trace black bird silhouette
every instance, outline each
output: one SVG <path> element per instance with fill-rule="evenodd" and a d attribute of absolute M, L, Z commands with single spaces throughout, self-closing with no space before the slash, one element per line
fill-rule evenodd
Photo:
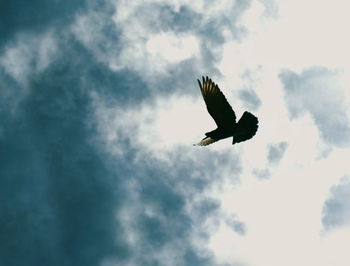
<path fill-rule="evenodd" d="M 205 146 L 225 138 L 233 137 L 232 145 L 249 139 L 255 135 L 258 128 L 258 119 L 252 114 L 246 111 L 243 114 L 237 124 L 235 113 L 218 86 L 211 79 L 202 77 L 202 85 L 199 79 L 198 81 L 202 95 L 207 107 L 208 112 L 213 118 L 218 128 L 210 132 L 205 133 L 206 137 L 197 144 L 199 146 Z"/>

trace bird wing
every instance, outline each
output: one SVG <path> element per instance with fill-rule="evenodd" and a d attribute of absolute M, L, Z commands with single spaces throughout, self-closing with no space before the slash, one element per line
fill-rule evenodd
<path fill-rule="evenodd" d="M 219 88 L 217 84 L 215 84 L 212 80 L 207 77 L 206 78 L 202 77 L 202 85 L 199 79 L 198 81 L 202 95 L 207 107 L 209 113 L 217 124 L 218 128 L 231 128 L 235 122 L 236 118 L 235 113 L 223 94 Z"/>

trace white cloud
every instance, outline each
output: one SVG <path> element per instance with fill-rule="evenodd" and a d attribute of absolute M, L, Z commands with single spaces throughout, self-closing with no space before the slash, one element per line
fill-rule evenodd
<path fill-rule="evenodd" d="M 196 55 L 199 51 L 199 45 L 197 39 L 193 36 L 177 36 L 172 33 L 162 33 L 151 37 L 147 42 L 146 45 L 148 53 L 155 59 L 159 57 L 163 58 L 167 63 L 175 63 L 189 58 Z"/>
<path fill-rule="evenodd" d="M 159 158 L 163 157 L 164 152 L 173 150 L 180 146 L 186 146 L 191 149 L 201 149 L 203 148 L 191 146 L 206 136 L 203 134 L 214 129 L 216 125 L 206 110 L 205 104 L 198 89 L 198 99 L 196 100 L 176 93 L 167 98 L 158 98 L 153 102 L 147 102 L 129 109 L 114 107 L 107 107 L 103 99 L 95 94 L 93 97 L 95 102 L 97 119 L 99 122 L 99 127 L 104 138 L 109 144 L 108 148 L 111 152 L 121 154 L 123 149 L 118 147 L 118 143 L 124 138 L 130 138 L 133 146 L 148 150 Z M 227 146 L 219 144 L 212 148 L 219 149 Z"/>
<path fill-rule="evenodd" d="M 321 255 L 321 232 L 323 228 L 321 221 L 323 204 L 328 194 L 328 187 L 340 178 L 344 168 L 342 163 L 336 162 L 336 156 L 329 160 L 318 161 L 306 166 L 297 168 L 284 166 L 279 168 L 270 179 L 262 181 L 249 177 L 244 170 L 241 184 L 234 186 L 225 186 L 225 191 L 219 191 L 217 196 L 221 198 L 222 208 L 228 212 L 235 213 L 246 223 L 247 233 L 244 237 L 237 237 L 230 228 L 223 228 L 212 236 L 210 245 L 220 262 L 225 263 L 231 262 L 237 259 L 251 265 L 321 265 L 328 266 Z M 226 235 L 226 244 L 223 249 L 220 239 Z M 334 245 L 341 245 L 342 243 L 333 242 Z M 325 256 L 333 256 L 327 252 Z M 339 169 L 337 172 L 331 169 Z"/>
<path fill-rule="evenodd" d="M 253 1 L 250 9 L 239 21 L 239 25 L 246 27 L 250 33 L 239 42 L 229 33 L 223 33 L 227 42 L 222 43 L 222 60 L 216 63 L 221 75 L 214 78 L 234 108 L 238 117 L 245 111 L 244 103 L 234 94 L 239 90 L 246 87 L 252 88 L 262 102 L 255 113 L 260 120 L 258 133 L 252 140 L 233 146 L 229 140 L 221 141 L 204 149 L 221 151 L 228 155 L 235 153 L 239 154 L 243 164 L 240 184 L 229 179 L 233 174 L 228 162 L 221 165 L 222 186 L 210 192 L 211 196 L 220 199 L 223 215 L 218 218 L 220 226 L 217 231 L 211 231 L 208 248 L 215 253 L 218 263 L 239 263 L 251 265 L 286 265 L 312 265 L 329 266 L 329 261 L 335 261 L 336 265 L 347 265 L 347 260 L 340 250 L 345 240 L 338 235 L 324 237 L 319 234 L 323 231 L 322 210 L 331 186 L 337 183 L 344 174 L 349 172 L 349 167 L 344 158 L 349 158 L 349 152 L 335 147 L 325 158 L 320 155 L 327 149 L 313 117 L 310 113 L 295 120 L 290 120 L 281 82 L 278 76 L 283 68 L 299 73 L 311 66 L 323 65 L 329 68 L 342 69 L 344 74 L 331 80 L 335 83 L 340 82 L 345 89 L 349 82 L 347 75 L 350 66 L 345 53 L 349 44 L 344 30 L 350 19 L 346 16 L 347 2 L 338 0 L 336 4 L 316 1 L 286 1 L 279 1 L 279 14 L 274 19 L 264 16 L 266 10 L 259 2 Z M 131 138 L 136 148 L 147 150 L 152 155 L 162 159 L 167 151 L 173 151 L 181 145 L 190 153 L 194 153 L 190 145 L 202 138 L 204 133 L 213 129 L 215 125 L 206 110 L 200 94 L 196 100 L 174 93 L 170 98 L 160 97 L 152 103 L 144 103 L 136 109 L 100 109 L 104 117 L 109 117 L 108 125 L 101 126 L 112 144 L 109 148 L 117 147 L 119 138 L 124 137 L 123 128 L 137 129 Z M 127 66 L 139 71 L 151 69 L 151 76 L 173 63 L 189 58 L 198 56 L 197 50 L 203 42 L 193 30 L 181 35 L 170 31 L 156 32 L 134 14 L 139 2 L 128 3 L 120 1 L 113 21 L 122 28 L 123 48 L 119 60 L 112 63 L 116 68 Z M 268 163 L 268 148 L 270 143 L 286 142 L 288 147 L 278 166 L 270 167 Z M 228 12 L 228 4 L 208 10 L 202 1 L 186 5 L 198 12 L 204 12 L 203 19 L 212 19 Z M 224 222 L 224 217 L 236 214 L 246 225 L 246 235 L 240 236 Z M 295 104 L 306 101 L 313 106 L 318 95 L 313 92 L 307 95 L 301 92 Z M 254 174 L 254 169 L 267 169 L 271 175 L 268 179 L 260 180 Z M 179 10 L 182 1 L 168 2 Z M 317 75 L 318 84 L 331 81 Z M 326 89 L 327 100 L 335 95 L 333 91 Z M 339 258 L 336 248 L 330 249 L 324 247 L 330 246 L 339 247 Z M 247 71 L 251 73 L 252 78 L 243 77 Z M 344 102 L 344 109 L 348 112 L 349 104 Z M 349 92 L 345 90 L 344 95 L 349 98 Z M 326 111 L 322 116 L 330 115 Z M 115 148 L 119 153 L 123 150 Z"/>
<path fill-rule="evenodd" d="M 1 64 L 4 68 L 7 73 L 13 77 L 13 78 L 23 84 L 27 79 L 28 76 L 31 71 L 31 66 L 30 64 L 33 59 L 33 52 L 28 44 L 21 41 L 14 46 L 7 48 L 4 54 L 0 60 Z"/>
<path fill-rule="evenodd" d="M 112 18 L 119 32 L 118 36 L 120 45 L 118 48 L 118 56 L 114 56 L 108 60 L 110 66 L 116 70 L 126 67 L 132 69 L 150 77 L 156 73 L 163 74 L 172 63 L 181 61 L 190 58 L 198 58 L 197 55 L 203 55 L 203 46 L 217 57 L 220 57 L 220 48 L 222 44 L 213 45 L 212 43 L 220 41 L 221 36 L 231 36 L 236 37 L 236 21 L 249 5 L 249 1 L 227 1 L 229 0 L 208 3 L 205 1 L 196 1 L 190 2 L 182 1 L 137 1 L 133 2 L 119 1 L 115 4 L 116 11 Z M 184 20 L 188 24 L 181 25 L 181 17 L 174 20 L 176 16 L 186 15 L 189 14 Z M 179 26 L 182 30 L 176 31 Z M 213 29 L 216 24 L 218 29 Z M 212 32 L 209 27 L 213 26 Z M 168 9 L 172 9 L 170 13 Z"/>
<path fill-rule="evenodd" d="M 116 25 L 121 32 L 120 39 L 121 45 L 116 58 L 110 58 L 109 63 L 112 68 L 116 70 L 126 67 L 142 73 L 147 76 L 164 73 L 171 64 L 179 62 L 195 56 L 199 53 L 199 40 L 193 35 L 176 33 L 172 31 L 159 31 L 158 26 L 152 27 L 160 23 L 156 16 L 160 11 L 153 12 L 148 10 L 150 16 L 141 16 L 133 14 L 140 7 L 138 5 L 130 7 L 129 5 L 123 6 L 116 6 L 117 12 L 113 18 Z M 125 14 L 130 13 L 130 17 Z M 125 12 L 122 10 L 129 10 Z"/>
<path fill-rule="evenodd" d="M 346 52 L 350 44 L 350 37 L 346 34 L 350 19 L 347 13 L 350 4 L 346 1 L 340 0 L 330 3 L 326 1 L 293 1 L 286 0 L 279 1 L 278 14 L 277 19 L 261 16 L 262 8 L 258 1 L 253 1 L 252 6 L 240 22 L 244 26 L 250 30 L 250 34 L 240 43 L 234 43 L 235 54 L 234 61 L 231 60 L 233 65 L 244 64 L 243 66 L 250 68 L 260 64 L 269 69 L 273 68 L 275 71 L 281 68 L 287 68 L 292 70 L 298 72 L 305 68 L 317 65 L 349 70 L 350 66 L 350 55 Z"/>
<path fill-rule="evenodd" d="M 299 75 L 289 71 L 285 71 L 280 74 L 281 80 L 285 88 L 286 100 L 292 117 L 298 117 L 306 112 L 310 113 L 314 120 L 316 125 L 320 131 L 322 138 L 329 143 L 341 147 L 347 147 L 350 143 L 349 109 L 349 103 L 344 96 L 345 88 L 338 82 L 340 73 L 322 68 L 312 68 L 304 71 Z"/>
<path fill-rule="evenodd" d="M 315 143 L 311 142 L 309 149 L 313 150 L 308 158 L 304 153 L 305 143 L 294 145 L 287 149 L 285 157 L 279 168 L 274 171 L 271 180 L 263 182 L 257 180 L 252 174 L 252 170 L 256 166 L 255 162 L 264 157 L 266 162 L 267 154 L 259 152 L 259 140 L 231 147 L 228 141 L 208 149 L 222 149 L 229 155 L 227 149 L 240 153 L 241 157 L 245 163 L 241 184 L 236 184 L 230 180 L 231 171 L 225 171 L 225 164 L 218 174 L 224 178 L 216 193 L 208 192 L 221 200 L 223 214 L 237 213 L 239 217 L 247 226 L 247 234 L 243 236 L 238 235 L 224 221 L 226 215 L 216 217 L 221 224 L 218 231 L 203 227 L 200 229 L 212 232 L 208 248 L 215 253 L 218 263 L 249 263 L 253 265 L 280 265 L 287 257 L 289 261 L 283 265 L 295 265 L 295 263 L 321 263 L 322 259 L 315 256 L 319 251 L 319 233 L 322 228 L 321 219 L 322 206 L 328 192 L 328 188 L 341 174 L 342 165 L 334 160 L 327 159 L 320 162 L 314 162 L 317 148 Z M 152 103 L 145 103 L 136 109 L 123 110 L 118 108 L 106 109 L 100 101 L 98 105 L 100 114 L 98 120 L 102 124 L 101 129 L 106 130 L 105 135 L 108 142 L 107 148 L 117 153 L 122 152 L 122 147 L 118 148 L 119 138 L 130 137 L 135 148 L 145 150 L 152 156 L 162 160 L 167 160 L 166 152 L 173 150 L 178 146 L 188 146 L 188 150 L 198 148 L 191 146 L 194 138 L 202 134 L 206 127 L 210 130 L 213 126 L 213 122 L 207 113 L 201 97 L 196 101 L 174 95 L 172 97 L 160 99 Z M 299 122 L 292 122 L 296 127 L 294 136 L 287 138 L 292 143 L 298 139 L 298 131 L 306 126 Z M 269 142 L 265 141 L 261 148 L 266 148 Z M 339 169 L 338 173 L 327 169 Z M 333 161 L 339 165 L 329 164 Z M 203 250 L 203 243 L 199 244 Z M 193 241 L 197 238 L 194 234 Z"/>
<path fill-rule="evenodd" d="M 258 134 L 250 141 L 234 148 L 239 151 L 244 166 L 240 185 L 225 184 L 224 191 L 217 191 L 217 197 L 221 198 L 222 209 L 230 213 L 237 213 L 247 226 L 247 235 L 240 238 L 228 228 L 222 227 L 212 238 L 210 245 L 221 263 L 231 263 L 238 260 L 251 265 L 319 265 L 330 266 L 329 261 L 336 261 L 335 265 L 347 265 L 348 261 L 341 251 L 345 238 L 326 241 L 336 251 L 338 246 L 341 254 L 323 248 L 320 234 L 323 230 L 322 219 L 322 209 L 330 188 L 349 170 L 346 160 L 348 151 L 335 149 L 326 158 L 320 159 L 320 154 L 327 150 L 312 116 L 308 114 L 297 120 L 290 121 L 284 98 L 283 91 L 278 75 L 281 70 L 287 68 L 299 73 L 310 66 L 321 65 L 344 70 L 335 79 L 327 80 L 322 76 L 315 77 L 321 85 L 331 82 L 331 87 L 327 87 L 326 101 L 339 97 L 333 104 L 319 104 L 324 108 L 323 117 L 332 119 L 332 105 L 343 110 L 343 115 L 347 115 L 349 110 L 348 91 L 344 89 L 345 99 L 339 96 L 337 89 L 349 87 L 350 81 L 346 79 L 350 64 L 345 54 L 349 41 L 344 27 L 348 24 L 349 17 L 344 13 L 349 3 L 337 0 L 337 4 L 312 1 L 279 1 L 279 15 L 273 20 L 262 16 L 262 6 L 255 1 L 240 22 L 251 32 L 240 42 L 232 41 L 224 44 L 223 60 L 217 65 L 225 78 L 221 81 L 217 81 L 237 110 L 243 110 L 242 102 L 230 96 L 237 90 L 251 85 L 262 103 L 256 113 L 260 120 Z M 259 180 L 254 176 L 254 169 L 267 169 L 267 150 L 269 143 L 284 141 L 289 144 L 280 165 L 272 169 L 268 168 L 271 175 L 269 179 Z M 321 95 L 310 90 L 308 96 L 301 92 L 299 102 L 309 99 L 314 106 Z M 249 71 L 255 80 L 244 79 L 244 75 Z M 341 16 L 334 19 L 330 14 Z M 219 243 L 228 242 L 223 246 Z"/>
<path fill-rule="evenodd" d="M 40 34 L 21 33 L 17 35 L 9 42 L 3 46 L 4 50 L 0 54 L 0 71 L 11 77 L 17 84 L 12 87 L 5 85 L 5 81 L 0 79 L 1 85 L 4 89 L 1 91 L 4 103 L 7 105 L 12 114 L 16 114 L 18 104 L 27 96 L 30 91 L 29 86 L 29 81 L 32 75 L 38 74 L 43 71 L 57 58 L 58 54 L 57 40 L 52 31 L 47 31 L 47 32 Z"/>
<path fill-rule="evenodd" d="M 171 182 L 172 177 L 176 180 L 170 189 L 184 193 L 183 199 L 186 203 L 183 211 L 191 220 L 192 228 L 189 234 L 191 244 L 199 256 L 208 257 L 211 253 L 206 244 L 206 238 L 202 236 L 213 231 L 217 226 L 217 221 L 222 217 L 225 221 L 226 216 L 221 214 L 210 217 L 200 217 L 208 211 L 201 210 L 197 204 L 211 197 L 212 192 L 217 186 L 221 187 L 224 180 L 229 178 L 231 182 L 236 182 L 239 171 L 238 163 L 235 159 L 237 155 L 234 151 L 227 149 L 227 145 L 221 145 L 213 146 L 216 158 L 211 158 L 209 151 L 199 147 L 193 147 L 192 144 L 204 136 L 205 130 L 211 130 L 214 124 L 207 111 L 198 89 L 199 100 L 174 94 L 168 98 L 159 98 L 154 101 L 147 101 L 138 106 L 127 108 L 120 108 L 116 106 L 107 105 L 105 99 L 96 94 L 92 94 L 96 116 L 94 120 L 98 125 L 101 148 L 109 153 L 119 156 L 123 156 L 125 151 L 123 143 L 126 139 L 136 151 L 132 160 L 160 165 L 164 163 L 169 174 L 163 177 L 166 183 Z M 118 219 L 121 223 L 127 235 L 127 242 L 134 248 L 139 248 L 139 224 L 133 224 L 134 217 L 143 213 L 150 217 L 165 218 L 159 217 L 159 210 L 142 202 L 142 210 L 138 208 L 139 204 L 137 196 L 144 181 L 140 181 L 128 182 L 130 191 L 129 196 L 136 202 L 127 204 L 119 213 Z M 174 242 L 168 242 L 149 257 L 165 265 L 183 265 L 183 256 L 186 252 L 186 246 L 181 246 L 181 239 Z M 188 184 L 194 181 L 209 177 L 210 181 L 201 191 L 195 191 L 193 185 Z M 180 167 L 189 168 L 188 175 L 179 176 L 176 169 Z M 219 167 L 228 156 L 230 165 L 226 167 Z M 119 264 L 113 260 L 106 260 L 104 265 L 114 265 Z M 136 255 L 129 265 L 137 265 L 138 259 Z M 137 254 L 143 254 L 144 250 L 137 250 Z M 198 169 L 192 169 L 192 165 L 197 165 Z M 165 225 L 172 221 L 163 220 Z M 204 206 L 204 210 L 210 207 Z M 208 171 L 203 170 L 209 167 Z"/>
<path fill-rule="evenodd" d="M 44 70 L 56 59 L 58 48 L 56 41 L 53 35 L 53 33 L 49 33 L 49 34 L 43 36 L 38 45 L 38 57 L 37 61 L 36 70 L 39 72 Z"/>
<path fill-rule="evenodd" d="M 11 42 L 6 46 L 3 54 L 0 59 L 0 64 L 5 70 L 11 76 L 22 85 L 26 85 L 29 77 L 32 73 L 40 72 L 46 69 L 56 58 L 58 49 L 54 35 L 52 32 L 48 32 L 39 35 L 35 34 L 30 35 L 26 34 L 20 34 Z"/>
<path fill-rule="evenodd" d="M 241 25 L 245 27 L 250 33 L 254 33 L 258 31 L 261 25 L 263 18 L 264 7 L 262 3 L 258 1 L 253 1 L 250 8 L 243 15 L 239 20 L 239 25 Z"/>

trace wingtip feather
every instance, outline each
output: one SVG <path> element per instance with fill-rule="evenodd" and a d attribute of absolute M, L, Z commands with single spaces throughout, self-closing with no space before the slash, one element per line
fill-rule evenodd
<path fill-rule="evenodd" d="M 202 86 L 200 81 L 201 80 L 197 79 L 200 89 L 202 90 Z"/>

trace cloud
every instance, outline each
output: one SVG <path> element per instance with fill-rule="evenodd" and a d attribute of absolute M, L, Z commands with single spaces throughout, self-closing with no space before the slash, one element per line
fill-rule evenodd
<path fill-rule="evenodd" d="M 253 174 L 257 176 L 260 179 L 265 179 L 269 178 L 271 174 L 270 175 L 270 171 L 266 168 L 264 169 L 255 169 L 253 170 Z"/>
<path fill-rule="evenodd" d="M 126 21 L 116 23 L 113 19 L 114 9 L 107 10 L 111 2 L 97 8 L 83 9 L 79 6 L 66 6 L 69 10 L 65 13 L 63 4 L 55 4 L 56 13 L 50 8 L 45 9 L 52 17 L 44 16 L 27 27 L 31 30 L 25 33 L 25 20 L 18 20 L 1 42 L 2 48 L 0 82 L 2 99 L 0 137 L 1 151 L 6 151 L 5 159 L 1 160 L 2 177 L 0 182 L 2 235 L 6 241 L 1 242 L 0 265 L 38 265 L 43 260 L 52 265 L 216 265 L 215 259 L 206 245 L 210 234 L 216 227 L 214 214 L 221 208 L 219 203 L 210 192 L 224 180 L 238 183 L 241 167 L 237 152 L 226 150 L 203 150 L 192 147 L 192 136 L 187 132 L 187 139 L 179 141 L 163 127 L 171 111 L 174 123 L 179 120 L 176 114 L 184 104 L 191 106 L 191 95 L 200 91 L 187 92 L 189 87 L 197 86 L 194 76 L 200 72 L 215 69 L 215 63 L 218 59 L 211 48 L 221 48 L 220 39 L 211 39 L 212 35 L 222 38 L 225 26 L 214 32 L 213 28 L 192 34 L 187 25 L 195 24 L 195 9 L 167 7 L 173 17 L 166 31 L 156 30 L 144 40 L 142 34 L 133 36 L 133 30 L 140 24 L 148 35 L 155 19 L 133 17 L 134 22 L 124 28 Z M 166 73 L 159 76 L 159 68 L 153 69 L 134 54 L 140 46 L 149 60 L 156 59 L 165 65 Z M 170 58 L 160 49 L 154 49 L 154 42 L 161 40 L 179 52 L 180 58 Z M 242 4 L 220 9 L 228 20 L 231 12 L 235 12 L 232 21 L 244 11 L 248 1 Z M 197 56 L 202 53 L 211 55 L 203 69 Z M 204 103 L 195 100 L 193 110 L 201 109 L 200 113 L 206 116 Z M 207 25 L 215 22 L 213 14 L 207 12 L 206 18 L 200 21 Z M 15 12 L 7 18 L 14 21 L 18 15 L 11 5 L 8 10 Z M 243 224 L 235 221 L 236 230 L 243 233 Z M 24 7 L 24 11 L 37 7 L 42 2 L 36 1 L 32 7 Z M 176 124 L 176 129 L 186 131 L 185 124 Z M 154 6 L 156 10 L 159 5 L 146 5 L 150 14 Z M 161 145 L 167 142 L 171 144 L 164 150 Z M 61 21 L 59 15 L 71 17 Z M 161 138 L 152 139 L 152 132 Z M 159 140 L 158 146 L 149 142 Z M 151 117 L 147 110 L 153 111 Z"/>
<path fill-rule="evenodd" d="M 337 72 L 310 70 L 312 74 L 284 72 L 286 101 L 302 102 L 295 112 L 295 117 L 307 112 L 311 116 L 289 122 L 276 72 L 292 58 L 300 65 L 306 64 L 292 53 L 285 53 L 288 47 L 280 44 L 291 43 L 286 37 L 284 23 L 278 31 L 267 25 L 268 38 L 262 33 L 258 39 L 247 37 L 262 29 L 260 22 L 276 15 L 277 7 L 273 1 L 165 1 L 79 1 L 75 3 L 47 2 L 35 0 L 30 6 L 17 1 L 0 4 L 0 13 L 6 24 L 1 24 L 0 85 L 0 149 L 1 153 L 0 206 L 1 234 L 5 240 L 0 241 L 0 265 L 38 265 L 44 260 L 51 265 L 100 265 L 104 266 L 127 265 L 273 265 L 322 264 L 323 257 L 318 249 L 322 207 L 324 203 L 324 228 L 328 222 L 330 228 L 343 226 L 347 218 L 337 219 L 337 209 L 332 206 L 347 194 L 334 189 L 328 201 L 323 200 L 327 190 L 335 182 L 329 172 L 341 176 L 345 163 L 340 163 L 336 154 L 348 155 L 345 150 L 336 149 L 326 158 L 313 162 L 316 144 L 318 127 L 326 142 L 339 146 L 338 140 L 330 139 L 327 127 L 340 128 L 341 123 L 328 124 L 321 119 L 325 114 L 285 77 L 303 84 L 310 82 L 319 96 L 333 86 L 323 81 L 337 80 Z M 224 141 L 201 150 L 191 145 L 215 125 L 206 111 L 195 78 L 209 74 L 224 86 L 226 76 L 228 88 L 238 88 L 237 111 L 246 108 L 257 110 L 262 123 L 255 140 L 234 147 Z M 321 99 L 321 104 L 335 105 L 334 113 L 328 112 L 327 117 L 345 117 L 346 103 L 341 96 L 342 86 Z M 309 137 L 305 143 L 297 142 L 302 128 Z M 230 41 L 243 49 L 231 50 Z M 262 183 L 254 174 L 266 179 Z M 310 189 L 317 187 L 310 198 Z M 324 75 L 320 82 L 314 81 Z"/>
<path fill-rule="evenodd" d="M 2 1 L 0 4 L 0 14 L 2 21 L 0 28 L 0 85 L 1 102 L 14 113 L 19 102 L 30 92 L 28 88 L 28 81 L 39 72 L 44 71 L 59 55 L 58 43 L 62 42 L 66 39 L 67 27 L 74 19 L 76 13 L 85 10 L 86 0 L 80 0 L 73 3 L 65 3 L 57 1 L 46 1 L 34 0 L 29 5 L 26 1 L 15 0 L 13 1 Z"/>
<path fill-rule="evenodd" d="M 197 39 L 192 36 L 186 36 L 182 38 L 173 34 L 166 34 L 162 33 L 155 36 L 148 40 L 146 45 L 147 49 L 151 56 L 158 57 L 162 57 L 166 61 L 170 63 L 174 63 L 179 62 L 194 56 L 199 49 Z"/>
<path fill-rule="evenodd" d="M 16 0 L 12 1 L 2 1 L 0 4 L 0 15 L 2 19 L 2 22 L 0 26 L 0 47 L 2 45 L 19 33 L 40 33 L 47 30 L 47 28 L 59 26 L 69 25 L 74 18 L 74 15 L 79 11 L 84 10 L 86 2 L 85 0 L 80 0 L 72 2 L 64 2 L 52 0 L 46 1 L 38 0 L 34 0 L 29 3 L 22 0 Z"/>
<path fill-rule="evenodd" d="M 142 104 L 127 108 L 120 108 L 116 106 L 110 106 L 107 99 L 98 94 L 94 94 L 95 119 L 99 133 L 96 140 L 97 146 L 119 161 L 123 161 L 132 168 L 132 173 L 127 175 L 130 186 L 128 193 L 132 199 L 127 199 L 120 218 L 127 233 L 131 237 L 130 244 L 135 253 L 131 259 L 132 265 L 159 263 L 173 265 L 192 265 L 189 263 L 200 263 L 206 265 L 215 265 L 211 253 L 206 251 L 207 255 L 202 256 L 208 236 L 213 229 L 211 219 L 219 219 L 215 214 L 220 209 L 220 204 L 209 196 L 212 189 L 228 178 L 234 183 L 239 179 L 240 165 L 237 154 L 226 151 L 196 149 L 190 140 L 189 129 L 187 124 L 197 120 L 192 108 L 193 104 L 190 99 L 180 97 L 176 94 L 166 98 L 160 98 L 156 101 L 143 101 Z M 243 232 L 243 225 L 237 222 L 235 230 Z M 183 121 L 185 114 L 194 118 Z M 167 262 L 161 261 L 164 254 L 168 257 Z M 149 246 L 149 256 L 143 255 Z M 118 264 L 115 260 L 110 260 L 111 265 Z"/>
<path fill-rule="evenodd" d="M 5 45 L 4 53 L 0 56 L 0 65 L 8 75 L 12 77 L 17 82 L 25 88 L 29 78 L 39 72 L 43 71 L 57 58 L 58 54 L 57 40 L 56 39 L 53 32 L 49 31 L 41 34 L 19 34 L 16 38 Z"/>
<path fill-rule="evenodd" d="M 262 71 L 261 66 L 257 66 L 256 68 L 252 69 L 246 69 L 243 74 L 239 75 L 240 76 L 238 80 L 234 83 L 237 83 L 236 87 L 242 87 L 235 93 L 238 97 L 238 98 L 242 100 L 244 105 L 248 110 L 255 111 L 259 109 L 263 103 L 258 95 L 257 91 L 261 81 L 261 77 Z"/>
<path fill-rule="evenodd" d="M 3 265 L 17 264 L 36 265 L 44 259 L 49 265 L 98 265 L 101 259 L 110 254 L 117 254 L 121 257 L 127 256 L 128 251 L 122 240 L 118 243 L 120 223 L 115 219 L 115 211 L 123 194 L 121 189 L 112 185 L 119 177 L 107 168 L 104 161 L 89 142 L 89 137 L 95 133 L 89 126 L 89 98 L 85 91 L 78 89 L 83 83 L 76 69 L 81 69 L 78 65 L 70 64 L 64 59 L 34 78 L 30 84 L 30 94 L 20 102 L 15 117 L 3 109 L 1 115 L 5 124 L 1 138 L 1 149 L 7 153 L 1 161 L 2 174 L 1 185 L 1 194 L 4 198 L 1 204 L 1 217 L 4 222 L 1 233 L 7 241 L 2 243 L 0 260 Z"/>
<path fill-rule="evenodd" d="M 275 167 L 276 168 L 279 164 L 283 157 L 288 147 L 288 143 L 284 141 L 281 142 L 273 144 L 270 144 L 266 145 L 268 151 L 267 154 L 267 160 L 265 163 L 265 168 L 254 168 L 252 171 L 252 173 L 261 180 L 268 179 L 272 176 L 271 169 L 272 171 L 271 166 Z"/>
<path fill-rule="evenodd" d="M 247 230 L 246 226 L 244 222 L 240 221 L 234 216 L 227 219 L 226 223 L 238 234 L 242 236 L 246 234 Z"/>
<path fill-rule="evenodd" d="M 166 75 L 168 76 L 177 71 L 180 67 L 173 62 L 186 61 L 191 64 L 192 73 L 219 73 L 213 65 L 221 59 L 221 49 L 226 37 L 238 39 L 244 37 L 244 27 L 238 25 L 238 19 L 248 8 L 251 1 L 241 1 L 233 2 L 229 1 L 221 2 L 208 12 L 205 1 L 194 3 L 190 3 L 186 1 L 175 2 L 161 1 L 154 1 L 139 3 L 127 3 L 120 1 L 115 3 L 109 2 L 109 9 L 115 10 L 114 14 L 103 12 L 90 11 L 77 17 L 76 21 L 72 28 L 79 40 L 101 60 L 116 70 L 126 68 L 134 70 L 147 77 L 150 83 L 154 78 L 154 72 L 161 76 Z M 163 53 L 166 47 L 182 56 L 171 56 L 171 52 Z M 159 41 L 163 42 L 161 51 L 155 45 L 156 41 L 159 47 Z"/>
<path fill-rule="evenodd" d="M 264 15 L 274 17 L 278 16 L 279 11 L 279 7 L 276 1 L 274 0 L 259 0 L 264 6 Z"/>
<path fill-rule="evenodd" d="M 330 194 L 327 200 L 325 201 L 323 209 L 323 214 L 322 223 L 325 229 L 327 230 L 339 227 L 346 226 L 350 225 L 350 184 L 349 180 L 345 179 L 342 183 L 334 186 L 330 188 Z"/>
<path fill-rule="evenodd" d="M 193 227 L 199 227 L 218 206 L 205 197 L 205 202 L 199 196 L 215 182 L 219 181 L 209 169 L 219 169 L 220 163 L 227 159 L 225 155 L 197 152 L 197 156 L 191 155 L 188 150 L 181 149 L 167 155 L 169 160 L 163 161 L 151 156 L 138 145 L 125 138 L 119 139 L 117 144 L 123 147 L 123 157 L 104 150 L 97 140 L 100 135 L 94 113 L 95 104 L 91 91 L 112 97 L 115 103 L 122 100 L 131 107 L 136 100 L 132 90 L 122 90 L 134 84 L 120 78 L 113 88 L 124 93 L 117 93 L 112 90 L 106 91 L 103 87 L 114 83 L 118 75 L 125 77 L 133 74 L 125 72 L 109 75 L 107 69 L 87 53 L 76 52 L 79 46 L 70 45 L 64 49 L 69 56 L 61 58 L 29 82 L 30 93 L 19 104 L 17 113 L 13 115 L 2 109 L 3 127 L 1 137 L 1 150 L 7 153 L 1 161 L 2 176 L 0 189 L 3 200 L 1 204 L 2 234 L 8 241 L 2 244 L 0 260 L 3 265 L 16 264 L 37 265 L 44 258 L 50 265 L 98 265 L 103 262 L 121 265 L 152 265 L 170 260 L 169 265 L 179 264 L 188 265 L 213 265 L 210 254 L 201 254 L 193 241 Z M 101 77 L 105 81 L 104 86 L 98 87 Z M 91 73 L 82 77 L 81 73 Z M 191 214 L 193 208 L 197 214 Z"/>
<path fill-rule="evenodd" d="M 339 73 L 323 68 L 311 68 L 303 71 L 300 75 L 290 71 L 284 71 L 279 76 L 283 84 L 285 92 L 285 97 L 292 119 L 302 115 L 306 112 L 310 114 L 314 120 L 324 141 L 338 147 L 345 147 L 349 145 L 350 139 L 349 115 L 347 109 L 347 103 L 345 99 L 344 88 L 340 81 Z"/>
<path fill-rule="evenodd" d="M 268 156 L 268 160 L 270 164 L 278 164 L 279 162 L 282 158 L 288 146 L 288 143 L 286 142 L 281 142 L 279 143 L 274 145 L 270 145 L 269 148 Z"/>
<path fill-rule="evenodd" d="M 241 90 L 239 93 L 239 97 L 243 100 L 249 109 L 254 111 L 255 110 L 261 105 L 261 102 L 259 98 L 256 93 L 252 90 Z"/>

